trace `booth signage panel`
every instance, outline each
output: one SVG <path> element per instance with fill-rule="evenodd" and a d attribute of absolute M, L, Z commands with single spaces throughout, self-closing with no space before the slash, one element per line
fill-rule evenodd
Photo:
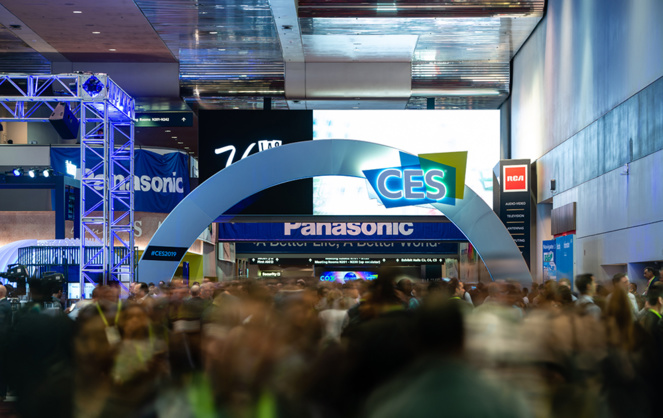
<path fill-rule="evenodd" d="M 563 236 L 555 239 L 556 245 L 555 257 L 557 261 L 557 276 L 558 280 L 562 278 L 570 279 L 572 286 L 574 285 L 574 234 L 570 235 Z"/>
<path fill-rule="evenodd" d="M 289 223 L 219 223 L 219 241 L 363 241 L 467 241 L 464 235 L 452 222 L 426 223 L 402 222 L 316 222 L 312 223 L 300 222 L 293 222 Z"/>
<path fill-rule="evenodd" d="M 556 250 L 556 240 L 545 240 L 542 242 L 543 258 L 543 280 L 557 280 Z"/>
<path fill-rule="evenodd" d="M 128 187 L 133 184 L 135 195 L 134 207 L 136 211 L 168 213 L 190 192 L 190 187 L 187 155 L 177 152 L 162 155 L 146 150 L 134 150 L 134 181 L 126 183 Z M 51 166 L 54 171 L 80 178 L 80 148 L 50 148 Z M 101 157 L 89 151 L 86 156 L 86 166 L 93 167 L 101 162 Z M 88 200 L 87 205 L 91 207 L 100 201 L 100 197 L 93 192 L 86 195 Z M 116 175 L 112 184 L 116 184 L 125 179 L 122 175 Z M 130 161 L 118 162 L 128 171 Z"/>
<path fill-rule="evenodd" d="M 439 254 L 453 255 L 458 254 L 458 244 L 446 242 L 237 242 L 236 247 L 236 254 L 243 254 L 352 254 L 356 253 L 361 254 Z"/>
<path fill-rule="evenodd" d="M 529 178 L 530 168 L 530 160 L 500 160 L 500 180 L 501 186 L 498 190 L 499 196 L 499 208 L 498 215 L 521 252 L 528 266 L 530 266 L 531 212 L 531 195 L 530 190 L 531 182 Z"/>

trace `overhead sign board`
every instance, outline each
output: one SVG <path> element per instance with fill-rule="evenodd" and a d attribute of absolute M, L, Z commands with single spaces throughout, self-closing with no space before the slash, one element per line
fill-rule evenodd
<path fill-rule="evenodd" d="M 453 255 L 458 254 L 458 244 L 447 242 L 237 242 L 236 247 L 237 257 L 249 254 L 323 254 L 382 254 L 407 255 L 418 254 Z"/>
<path fill-rule="evenodd" d="M 136 112 L 135 119 L 135 127 L 193 127 L 193 112 L 187 111 L 178 111 L 176 112 L 146 112 L 142 113 Z"/>

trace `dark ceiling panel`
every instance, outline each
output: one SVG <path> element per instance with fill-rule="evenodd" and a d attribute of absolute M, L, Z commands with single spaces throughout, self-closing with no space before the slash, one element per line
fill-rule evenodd
<path fill-rule="evenodd" d="M 2 0 L 2 5 L 42 39 L 67 59 L 74 62 L 177 62 L 173 56 L 132 0 L 93 1 L 69 0 Z"/>
<path fill-rule="evenodd" d="M 50 62 L 27 45 L 4 26 L 0 24 L 0 73 L 19 73 L 42 74 L 49 74 L 51 70 Z"/>

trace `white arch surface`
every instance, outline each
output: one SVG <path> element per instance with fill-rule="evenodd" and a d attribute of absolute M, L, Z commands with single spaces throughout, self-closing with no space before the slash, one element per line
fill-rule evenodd
<path fill-rule="evenodd" d="M 171 212 L 151 239 L 148 247 L 163 247 L 180 249 L 182 253 L 191 246 L 202 231 L 220 215 L 247 197 L 273 186 L 290 181 L 317 176 L 335 175 L 364 178 L 362 170 L 400 166 L 400 150 L 379 144 L 350 140 L 316 140 L 294 143 L 270 149 L 241 160 L 222 170 L 197 187 Z M 466 236 L 483 260 L 493 280 L 512 279 L 531 286 L 532 279 L 526 264 L 514 241 L 498 217 L 484 201 L 466 185 L 464 199 L 456 201 L 454 206 L 436 203 L 432 205 L 446 215 Z M 145 260 L 146 250 L 138 265 L 138 279 L 143 282 L 156 282 L 170 279 L 181 261 Z"/>

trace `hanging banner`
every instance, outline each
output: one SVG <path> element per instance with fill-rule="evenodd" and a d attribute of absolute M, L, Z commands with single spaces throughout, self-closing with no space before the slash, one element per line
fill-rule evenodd
<path fill-rule="evenodd" d="M 571 282 L 573 288 L 574 282 L 574 234 L 568 235 L 556 238 L 556 247 L 555 256 L 557 264 L 557 279 L 568 278 Z"/>
<path fill-rule="evenodd" d="M 188 166 L 188 157 L 184 154 L 175 152 L 162 155 L 146 150 L 134 150 L 134 211 L 169 213 L 189 192 L 190 188 Z M 58 173 L 67 174 L 80 180 L 80 148 L 50 148 L 51 167 Z M 86 161 L 87 166 L 92 167 L 101 162 L 101 158 L 93 152 L 89 152 Z M 100 198 L 95 193 L 88 193 L 89 206 L 96 204 Z M 113 180 L 114 184 L 121 182 L 126 177 L 118 172 Z M 121 161 L 122 166 L 129 170 L 129 161 Z M 129 188 L 131 183 L 127 183 Z"/>
<path fill-rule="evenodd" d="M 543 278 L 544 282 L 547 280 L 556 280 L 557 276 L 556 257 L 556 240 L 545 240 L 542 242 L 543 254 Z"/>
<path fill-rule="evenodd" d="M 287 223 L 219 223 L 219 241 L 294 241 L 298 242 L 307 241 L 462 241 L 468 241 L 465 236 L 452 222 L 423 223 L 403 222 L 291 222 Z"/>

